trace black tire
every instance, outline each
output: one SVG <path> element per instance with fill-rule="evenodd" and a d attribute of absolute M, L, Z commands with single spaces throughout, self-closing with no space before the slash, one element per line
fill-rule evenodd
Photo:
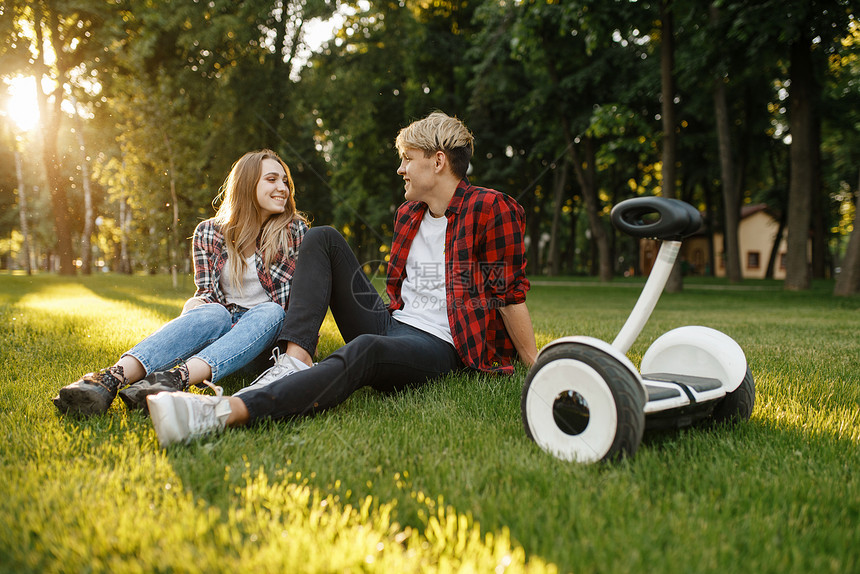
<path fill-rule="evenodd" d="M 521 413 L 527 436 L 548 452 L 561 459 L 588 462 L 609 461 L 634 455 L 641 441 L 644 430 L 645 391 L 633 373 L 613 356 L 597 348 L 581 343 L 561 343 L 544 351 L 529 372 L 524 385 L 521 401 Z M 561 419 L 571 412 L 579 421 L 569 425 Z M 605 412 L 614 413 L 615 425 L 608 421 Z M 593 412 L 605 414 L 592 416 L 589 407 L 599 405 Z M 555 399 L 550 406 L 550 398 L 554 394 Z M 589 440 L 596 435 L 597 441 Z M 561 394 L 555 394 L 561 388 Z"/>
<path fill-rule="evenodd" d="M 719 424 L 748 421 L 753 411 L 755 400 L 755 389 L 754 378 L 748 365 L 745 376 L 738 388 L 729 393 L 718 402 L 714 409 L 711 419 L 713 424 Z"/>

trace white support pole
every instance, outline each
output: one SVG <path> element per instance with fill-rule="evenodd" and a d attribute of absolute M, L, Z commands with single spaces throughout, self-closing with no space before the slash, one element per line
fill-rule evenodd
<path fill-rule="evenodd" d="M 681 241 L 664 241 L 660 248 L 655 262 L 644 288 L 633 310 L 619 333 L 611 345 L 625 355 L 628 351 L 648 320 L 666 284 L 680 249 Z"/>

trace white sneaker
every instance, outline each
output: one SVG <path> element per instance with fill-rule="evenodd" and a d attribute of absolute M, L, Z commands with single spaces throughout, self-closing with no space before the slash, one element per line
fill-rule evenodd
<path fill-rule="evenodd" d="M 216 392 L 216 396 L 203 395 L 184 392 L 162 392 L 147 397 L 148 408 L 161 448 L 177 442 L 185 442 L 208 433 L 220 431 L 225 428 L 227 418 L 232 412 L 229 402 L 229 397 L 222 396 L 222 388 L 213 386 Z"/>
<path fill-rule="evenodd" d="M 298 360 L 286 354 L 281 354 L 277 346 L 273 351 L 271 358 L 274 360 L 274 365 L 265 371 L 248 386 L 235 392 L 233 396 L 238 396 L 247 391 L 259 389 L 269 385 L 274 382 L 310 367 Z"/>

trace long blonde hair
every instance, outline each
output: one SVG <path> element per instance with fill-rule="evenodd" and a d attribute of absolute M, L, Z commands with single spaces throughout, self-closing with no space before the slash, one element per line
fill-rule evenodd
<path fill-rule="evenodd" d="M 251 248 L 256 249 L 258 237 L 263 261 L 267 267 L 273 263 L 282 251 L 285 257 L 289 252 L 293 241 L 290 231 L 290 224 L 296 220 L 306 221 L 304 215 L 297 211 L 294 197 L 295 187 L 288 166 L 274 151 L 266 149 L 246 153 L 234 163 L 230 172 L 213 204 L 221 202 L 214 217 L 225 238 L 228 257 L 228 276 L 241 293 L 242 280 L 246 264 L 243 254 Z M 265 159 L 272 159 L 280 163 L 286 174 L 288 193 L 284 213 L 273 215 L 264 221 L 255 190 L 262 174 L 262 164 Z"/>

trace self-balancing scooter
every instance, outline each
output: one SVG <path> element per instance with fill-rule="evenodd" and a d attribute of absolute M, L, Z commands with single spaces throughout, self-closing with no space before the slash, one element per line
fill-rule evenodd
<path fill-rule="evenodd" d="M 645 429 L 682 427 L 710 419 L 715 422 L 750 419 L 754 403 L 754 381 L 742 349 L 734 340 L 719 331 L 701 326 L 680 327 L 663 334 L 648 348 L 641 361 L 641 373 L 626 356 L 654 309 L 676 259 L 683 239 L 701 228 L 701 216 L 695 208 L 679 200 L 656 197 L 641 197 L 622 201 L 611 210 L 611 220 L 618 229 L 635 237 L 662 239 L 657 259 L 634 309 L 612 344 L 588 336 L 570 336 L 556 339 L 543 348 L 527 376 L 521 399 L 522 416 L 526 432 L 542 449 L 561 459 L 588 463 L 635 455 Z"/>

